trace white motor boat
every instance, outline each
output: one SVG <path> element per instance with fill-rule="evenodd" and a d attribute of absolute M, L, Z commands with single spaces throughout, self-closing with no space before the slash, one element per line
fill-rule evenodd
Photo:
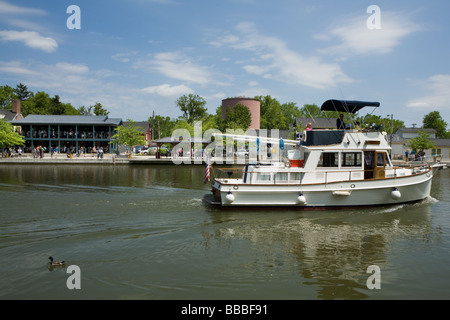
<path fill-rule="evenodd" d="M 216 169 L 212 187 L 212 199 L 208 202 L 224 207 L 295 207 L 305 209 L 319 209 L 391 205 L 421 201 L 430 196 L 430 192 L 433 176 L 437 170 L 443 168 L 444 164 L 417 163 L 417 165 L 397 166 L 392 164 L 389 154 L 391 148 L 386 139 L 386 134 L 375 130 L 312 130 L 299 140 L 276 140 L 276 142 L 293 148 L 287 152 L 287 158 L 280 161 L 247 163 L 243 168 Z M 355 112 L 364 106 L 378 104 L 356 101 L 346 101 L 328 100 L 322 107 L 332 104 L 339 111 Z M 262 138 L 244 136 L 249 141 Z M 275 143 L 274 139 L 261 140 L 267 143 Z"/>

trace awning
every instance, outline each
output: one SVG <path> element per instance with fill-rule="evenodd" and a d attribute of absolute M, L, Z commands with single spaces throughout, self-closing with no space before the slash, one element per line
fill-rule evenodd
<path fill-rule="evenodd" d="M 381 103 L 377 102 L 356 101 L 342 100 L 328 100 L 322 104 L 321 109 L 323 111 L 335 111 L 340 112 L 355 113 L 359 111 L 361 109 L 365 107 L 379 107 Z"/>

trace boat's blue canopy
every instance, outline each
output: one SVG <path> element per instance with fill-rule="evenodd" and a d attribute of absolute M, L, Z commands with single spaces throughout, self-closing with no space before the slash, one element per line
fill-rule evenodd
<path fill-rule="evenodd" d="M 381 103 L 377 102 L 358 101 L 342 100 L 337 100 L 331 99 L 333 100 L 328 100 L 322 104 L 321 109 L 323 111 L 335 111 L 340 112 L 355 113 L 359 111 L 361 109 L 368 106 L 371 107 L 379 107 Z"/>

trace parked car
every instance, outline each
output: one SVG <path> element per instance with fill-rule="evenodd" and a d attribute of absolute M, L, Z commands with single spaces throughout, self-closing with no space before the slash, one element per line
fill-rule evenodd
<path fill-rule="evenodd" d="M 236 157 L 243 157 L 241 156 L 247 157 L 249 156 L 249 152 L 247 150 L 243 149 L 240 149 L 235 152 Z"/>

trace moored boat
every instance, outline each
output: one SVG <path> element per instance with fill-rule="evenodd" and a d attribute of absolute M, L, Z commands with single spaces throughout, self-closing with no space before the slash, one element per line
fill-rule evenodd
<path fill-rule="evenodd" d="M 323 208 L 336 208 L 389 205 L 420 201 L 430 196 L 432 177 L 438 169 L 446 166 L 442 164 L 418 163 L 417 165 L 397 166 L 392 164 L 389 154 L 391 148 L 386 139 L 386 134 L 373 129 L 361 130 L 345 129 L 341 130 L 316 130 L 308 131 L 298 140 L 276 141 L 282 145 L 292 145 L 291 150 L 286 150 L 287 156 L 277 161 L 247 163 L 243 168 L 217 169 L 212 185 L 213 200 L 209 202 L 224 207 L 294 207 L 306 209 Z M 357 101 L 345 101 L 329 100 L 321 106 L 323 110 L 333 105 L 339 111 L 354 112 L 367 105 L 376 106 L 380 104 Z M 260 139 L 253 137 L 245 137 L 250 140 Z M 273 139 L 266 139 L 270 143 L 274 143 Z"/>

